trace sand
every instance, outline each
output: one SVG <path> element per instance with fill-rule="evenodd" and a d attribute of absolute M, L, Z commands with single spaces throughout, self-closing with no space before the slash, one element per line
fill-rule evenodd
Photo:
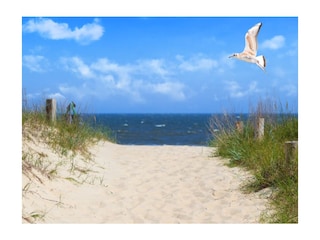
<path fill-rule="evenodd" d="M 45 145 L 28 143 L 29 148 L 43 154 L 52 164 L 47 168 L 53 167 L 52 161 L 57 163 L 54 168 L 58 172 L 57 176 L 48 178 L 35 171 L 31 174 L 23 174 L 22 185 L 23 190 L 22 209 L 22 223 L 126 223 L 164 223 L 258 223 L 260 215 L 267 207 L 268 195 L 265 191 L 254 193 L 246 194 L 241 191 L 241 186 L 251 177 L 249 173 L 237 167 L 231 168 L 225 165 L 227 160 L 212 156 L 215 149 L 211 147 L 195 146 L 135 146 L 121 145 L 108 142 L 100 142 L 91 148 L 93 155 L 91 160 L 87 161 L 78 156 L 74 159 L 58 156 Z"/>

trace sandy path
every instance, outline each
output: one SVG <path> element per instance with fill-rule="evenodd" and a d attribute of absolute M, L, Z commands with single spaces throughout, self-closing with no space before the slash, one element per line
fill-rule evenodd
<path fill-rule="evenodd" d="M 45 193 L 47 199 L 60 199 L 58 204 L 51 201 L 46 203 L 47 212 L 45 218 L 45 223 L 256 223 L 267 202 L 266 197 L 261 197 L 261 193 L 249 194 L 243 194 L 239 189 L 244 180 L 249 177 L 247 173 L 238 168 L 230 168 L 223 165 L 223 160 L 211 156 L 214 148 L 193 146 L 126 146 L 109 143 L 101 143 L 93 148 L 96 164 L 95 171 L 101 184 L 85 184 L 76 185 L 63 179 L 56 179 L 45 184 L 49 190 Z"/>

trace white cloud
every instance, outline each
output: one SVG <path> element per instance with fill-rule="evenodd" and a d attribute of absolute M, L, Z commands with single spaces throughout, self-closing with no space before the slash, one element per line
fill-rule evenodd
<path fill-rule="evenodd" d="M 48 98 L 52 98 L 60 100 L 65 100 L 66 99 L 65 96 L 60 93 L 52 93 L 48 95 Z"/>
<path fill-rule="evenodd" d="M 234 60 L 229 58 L 230 54 L 228 53 L 222 53 L 219 58 L 219 62 L 217 70 L 218 73 L 223 74 L 231 68 L 234 68 L 235 64 L 235 61 L 232 61 Z"/>
<path fill-rule="evenodd" d="M 41 97 L 42 94 L 37 92 L 38 93 L 30 93 L 26 94 L 25 99 L 27 100 L 32 99 L 36 99 L 40 97 Z"/>
<path fill-rule="evenodd" d="M 276 35 L 278 36 L 274 36 L 272 39 L 266 40 L 263 42 L 262 41 L 261 48 L 267 49 L 270 49 L 275 50 L 280 48 L 284 46 L 285 42 L 285 38 L 281 35 Z"/>
<path fill-rule="evenodd" d="M 84 78 L 91 78 L 95 77 L 94 73 L 92 71 L 89 66 L 84 63 L 79 57 L 74 57 L 70 58 L 61 58 L 61 62 L 64 66 L 66 69 L 79 75 Z"/>
<path fill-rule="evenodd" d="M 64 58 L 61 60 L 66 70 L 70 71 L 82 78 L 90 79 L 93 81 L 87 81 L 83 84 L 87 86 L 82 85 L 65 87 L 66 86 L 60 87 L 60 91 L 64 93 L 72 93 L 76 95 L 80 98 L 84 96 L 84 93 L 96 96 L 100 98 L 106 98 L 112 95 L 126 95 L 136 102 L 145 102 L 144 95 L 146 93 L 152 93 L 165 95 L 176 101 L 181 101 L 186 99 L 185 91 L 185 85 L 179 82 L 170 80 L 169 76 L 170 72 L 166 67 L 164 60 L 158 59 L 152 59 L 140 60 L 132 64 L 123 65 L 113 62 L 106 58 L 102 58 L 87 65 L 80 57 L 73 57 L 71 58 Z"/>
<path fill-rule="evenodd" d="M 135 66 L 137 67 L 133 67 L 139 72 L 142 73 L 146 73 L 158 75 L 164 77 L 170 74 L 170 72 L 168 68 L 166 67 L 165 62 L 163 59 L 149 59 L 145 60 L 142 60 L 138 61 L 138 65 Z"/>
<path fill-rule="evenodd" d="M 72 39 L 82 44 L 87 44 L 93 41 L 100 39 L 103 34 L 104 30 L 102 26 L 98 24 L 98 21 L 96 20 L 92 23 L 83 25 L 81 28 L 75 27 L 75 30 L 70 29 L 69 25 L 65 23 L 57 23 L 50 19 L 44 18 L 40 18 L 36 19 L 30 19 L 27 23 L 23 25 L 23 31 L 31 33 L 37 32 L 43 37 L 55 40 L 68 39 Z"/>
<path fill-rule="evenodd" d="M 132 77 L 131 75 L 133 70 L 131 66 L 124 65 L 120 65 L 116 63 L 112 62 L 106 58 L 101 58 L 103 59 L 99 59 L 95 62 L 94 62 L 90 65 L 90 69 L 95 72 L 96 76 L 96 80 L 97 80 L 101 82 L 105 88 L 114 92 L 117 91 L 128 92 L 126 93 L 134 92 L 132 86 Z M 135 95 L 137 95 L 136 92 Z"/>
<path fill-rule="evenodd" d="M 159 93 L 170 96 L 171 98 L 175 100 L 182 101 L 186 99 L 186 97 L 184 91 L 183 91 L 185 86 L 181 83 L 177 82 L 164 82 L 162 83 L 150 84 L 149 87 L 153 92 L 158 93 Z"/>
<path fill-rule="evenodd" d="M 257 82 L 254 81 L 250 83 L 248 87 L 243 90 L 243 89 L 239 84 L 238 82 L 234 81 L 227 81 L 225 82 L 226 86 L 226 90 L 230 93 L 230 97 L 235 98 L 241 98 L 255 92 L 259 92 L 260 91 L 257 87 Z"/>
<path fill-rule="evenodd" d="M 46 58 L 42 56 L 38 55 L 24 55 L 22 61 L 23 59 L 23 66 L 27 67 L 30 71 L 37 72 L 44 72 L 48 70 L 48 62 Z"/>
<path fill-rule="evenodd" d="M 180 69 L 184 71 L 194 72 L 195 71 L 207 71 L 212 69 L 218 66 L 218 62 L 215 60 L 199 55 L 193 57 L 187 60 L 184 60 L 184 57 L 180 55 L 177 55 L 176 58 L 180 63 L 178 67 Z"/>
<path fill-rule="evenodd" d="M 242 97 L 244 95 L 242 91 L 241 92 L 241 88 L 237 82 L 233 81 L 226 81 L 226 86 L 227 84 L 226 88 L 230 93 L 231 97 Z"/>
<path fill-rule="evenodd" d="M 116 63 L 111 62 L 111 61 L 106 58 L 102 58 L 100 59 L 99 59 L 95 62 L 91 64 L 91 68 L 96 71 L 104 73 L 114 72 L 118 73 L 126 69 Z"/>
<path fill-rule="evenodd" d="M 75 97 L 77 99 L 81 99 L 88 95 L 93 95 L 94 92 L 89 88 L 86 88 L 85 85 L 74 86 L 62 85 L 58 87 L 61 93 L 66 95 Z"/>

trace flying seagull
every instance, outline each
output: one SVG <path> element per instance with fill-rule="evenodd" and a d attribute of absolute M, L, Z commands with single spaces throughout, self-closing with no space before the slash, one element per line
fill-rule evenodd
<path fill-rule="evenodd" d="M 245 47 L 242 53 L 234 53 L 233 55 L 229 56 L 229 58 L 233 57 L 250 63 L 254 63 L 258 65 L 261 69 L 265 71 L 266 63 L 265 57 L 263 55 L 257 56 L 256 57 L 258 47 L 257 36 L 259 32 L 262 25 L 262 23 L 257 23 L 256 25 L 249 29 L 245 36 Z"/>

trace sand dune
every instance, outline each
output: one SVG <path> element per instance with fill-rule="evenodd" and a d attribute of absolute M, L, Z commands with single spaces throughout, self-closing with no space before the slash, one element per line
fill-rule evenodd
<path fill-rule="evenodd" d="M 42 183 L 31 176 L 23 176 L 23 186 L 28 185 L 28 190 L 23 192 L 23 224 L 32 220 L 28 216 L 39 214 L 35 222 L 44 223 L 258 223 L 261 212 L 266 209 L 267 199 L 267 194 L 258 193 L 248 194 L 241 193 L 240 186 L 251 176 L 240 168 L 230 168 L 224 165 L 226 160 L 211 156 L 215 148 L 196 146 L 128 146 L 115 144 L 107 142 L 101 142 L 92 148 L 93 159 L 88 162 L 76 158 L 72 166 L 79 171 L 74 171 L 64 170 L 62 165 L 59 170 L 61 174 L 53 179 L 41 178 Z M 59 158 L 47 149 L 41 149 L 49 158 Z M 34 144 L 33 148 L 40 148 Z"/>

